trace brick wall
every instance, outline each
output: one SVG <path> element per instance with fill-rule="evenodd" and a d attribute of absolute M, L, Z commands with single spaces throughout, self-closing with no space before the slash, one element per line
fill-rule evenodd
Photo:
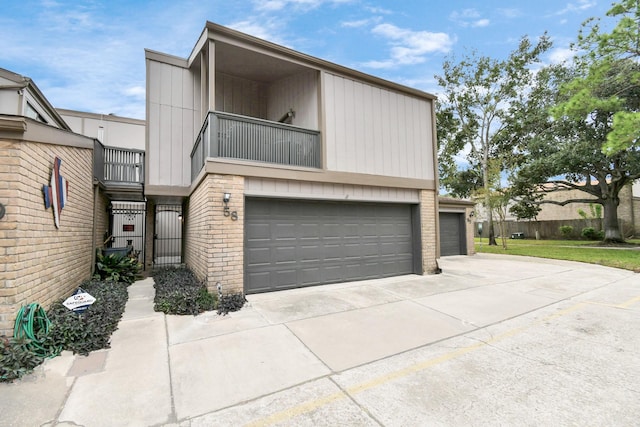
<path fill-rule="evenodd" d="M 54 301 L 67 295 L 84 280 L 90 277 L 93 246 L 93 213 L 92 149 L 26 142 L 0 142 L 0 201 L 7 206 L 7 215 L 0 222 L 0 257 L 4 261 L 0 265 L 0 333 L 10 334 L 17 311 L 22 304 L 37 302 L 46 308 Z M 52 210 L 44 207 L 42 186 L 49 183 L 53 161 L 56 156 L 62 160 L 61 173 L 69 182 L 68 201 L 60 216 L 60 229 L 55 228 Z"/>
<path fill-rule="evenodd" d="M 469 207 L 465 209 L 466 233 L 466 237 L 467 255 L 472 255 L 476 253 L 475 248 L 475 243 L 474 239 L 476 223 L 471 216 L 472 212 L 474 212 L 474 207 Z M 471 218 L 471 220 L 467 219 Z"/>
<path fill-rule="evenodd" d="M 210 219 L 213 214 L 213 196 L 210 192 L 210 187 L 211 181 L 208 176 L 202 180 L 197 188 L 191 195 L 186 205 L 185 220 L 185 229 L 183 238 L 185 251 L 184 256 L 185 264 L 202 280 L 206 279 L 208 275 L 207 258 L 207 251 L 213 244 Z"/>
<path fill-rule="evenodd" d="M 98 194 L 96 200 L 96 205 L 94 211 L 94 240 L 96 248 L 104 248 L 104 241 L 109 229 L 109 215 L 107 209 L 110 204 L 110 200 L 108 198 L 101 190 L 98 190 Z"/>
<path fill-rule="evenodd" d="M 187 205 L 187 211 L 185 227 L 185 262 L 200 278 L 205 279 L 209 290 L 215 293 L 217 282 L 221 284 L 224 293 L 243 293 L 244 264 L 244 178 L 239 176 L 210 174 L 206 176 L 191 196 Z M 231 193 L 231 199 L 229 203 L 230 211 L 237 213 L 237 220 L 233 220 L 231 216 L 224 216 L 224 204 L 222 200 L 225 192 Z"/>
<path fill-rule="evenodd" d="M 436 233 L 437 235 L 436 216 L 436 192 L 432 190 L 422 190 L 420 193 L 420 209 L 422 248 L 422 266 L 423 273 L 429 274 L 434 273 L 437 268 L 437 263 L 436 258 L 437 250 Z"/>

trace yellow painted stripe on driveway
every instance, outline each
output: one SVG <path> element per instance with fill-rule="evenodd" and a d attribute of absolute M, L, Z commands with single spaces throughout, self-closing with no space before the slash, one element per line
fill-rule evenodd
<path fill-rule="evenodd" d="M 515 328 L 485 341 L 480 341 L 475 344 L 455 350 L 435 358 L 426 360 L 357 385 L 347 388 L 346 393 L 354 395 L 392 381 L 427 369 L 434 366 L 454 359 L 494 343 L 516 335 L 536 325 L 566 315 L 589 304 L 585 302 L 581 302 L 523 327 Z M 313 411 L 325 405 L 340 399 L 347 398 L 347 394 L 341 391 L 323 397 L 300 404 L 255 421 L 245 425 L 252 427 L 262 427 L 276 424 Z"/>
<path fill-rule="evenodd" d="M 640 296 L 633 298 L 619 305 L 618 306 L 618 307 L 623 308 L 628 308 L 636 303 L 640 302 Z"/>

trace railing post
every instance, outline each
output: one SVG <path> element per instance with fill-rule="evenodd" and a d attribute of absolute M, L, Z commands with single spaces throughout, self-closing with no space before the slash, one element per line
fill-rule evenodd
<path fill-rule="evenodd" d="M 93 155 L 94 163 L 94 177 L 101 181 L 105 180 L 104 173 L 104 148 L 102 144 L 96 139 L 94 139 L 94 151 Z"/>
<path fill-rule="evenodd" d="M 217 115 L 213 112 L 209 112 L 208 117 L 209 122 L 207 139 L 209 147 L 209 152 L 207 157 L 218 157 L 219 149 L 219 126 L 218 119 Z"/>

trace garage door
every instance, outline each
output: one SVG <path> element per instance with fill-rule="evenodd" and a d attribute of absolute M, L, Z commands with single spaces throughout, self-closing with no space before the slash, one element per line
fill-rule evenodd
<path fill-rule="evenodd" d="M 274 199 L 247 199 L 245 205 L 245 293 L 252 293 L 331 283 L 408 274 L 413 273 L 413 253 L 411 205 L 329 202 L 317 202 Z"/>
<path fill-rule="evenodd" d="M 460 213 L 440 213 L 439 217 L 440 227 L 440 248 L 441 256 L 445 256 L 466 254 L 466 249 L 464 229 L 464 215 Z"/>

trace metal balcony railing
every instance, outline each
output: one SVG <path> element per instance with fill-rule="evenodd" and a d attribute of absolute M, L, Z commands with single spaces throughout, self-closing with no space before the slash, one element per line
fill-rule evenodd
<path fill-rule="evenodd" d="M 94 176 L 99 180 L 104 183 L 135 184 L 144 184 L 144 151 L 140 150 L 126 149 L 103 146 L 100 142 L 95 141 L 94 146 Z"/>
<path fill-rule="evenodd" d="M 207 157 L 215 157 L 247 160 L 284 165 L 317 168 L 321 168 L 320 132 L 275 122 L 228 113 L 216 112 L 209 112 L 195 142 L 191 155 L 191 161 L 192 181 L 204 166 Z"/>

